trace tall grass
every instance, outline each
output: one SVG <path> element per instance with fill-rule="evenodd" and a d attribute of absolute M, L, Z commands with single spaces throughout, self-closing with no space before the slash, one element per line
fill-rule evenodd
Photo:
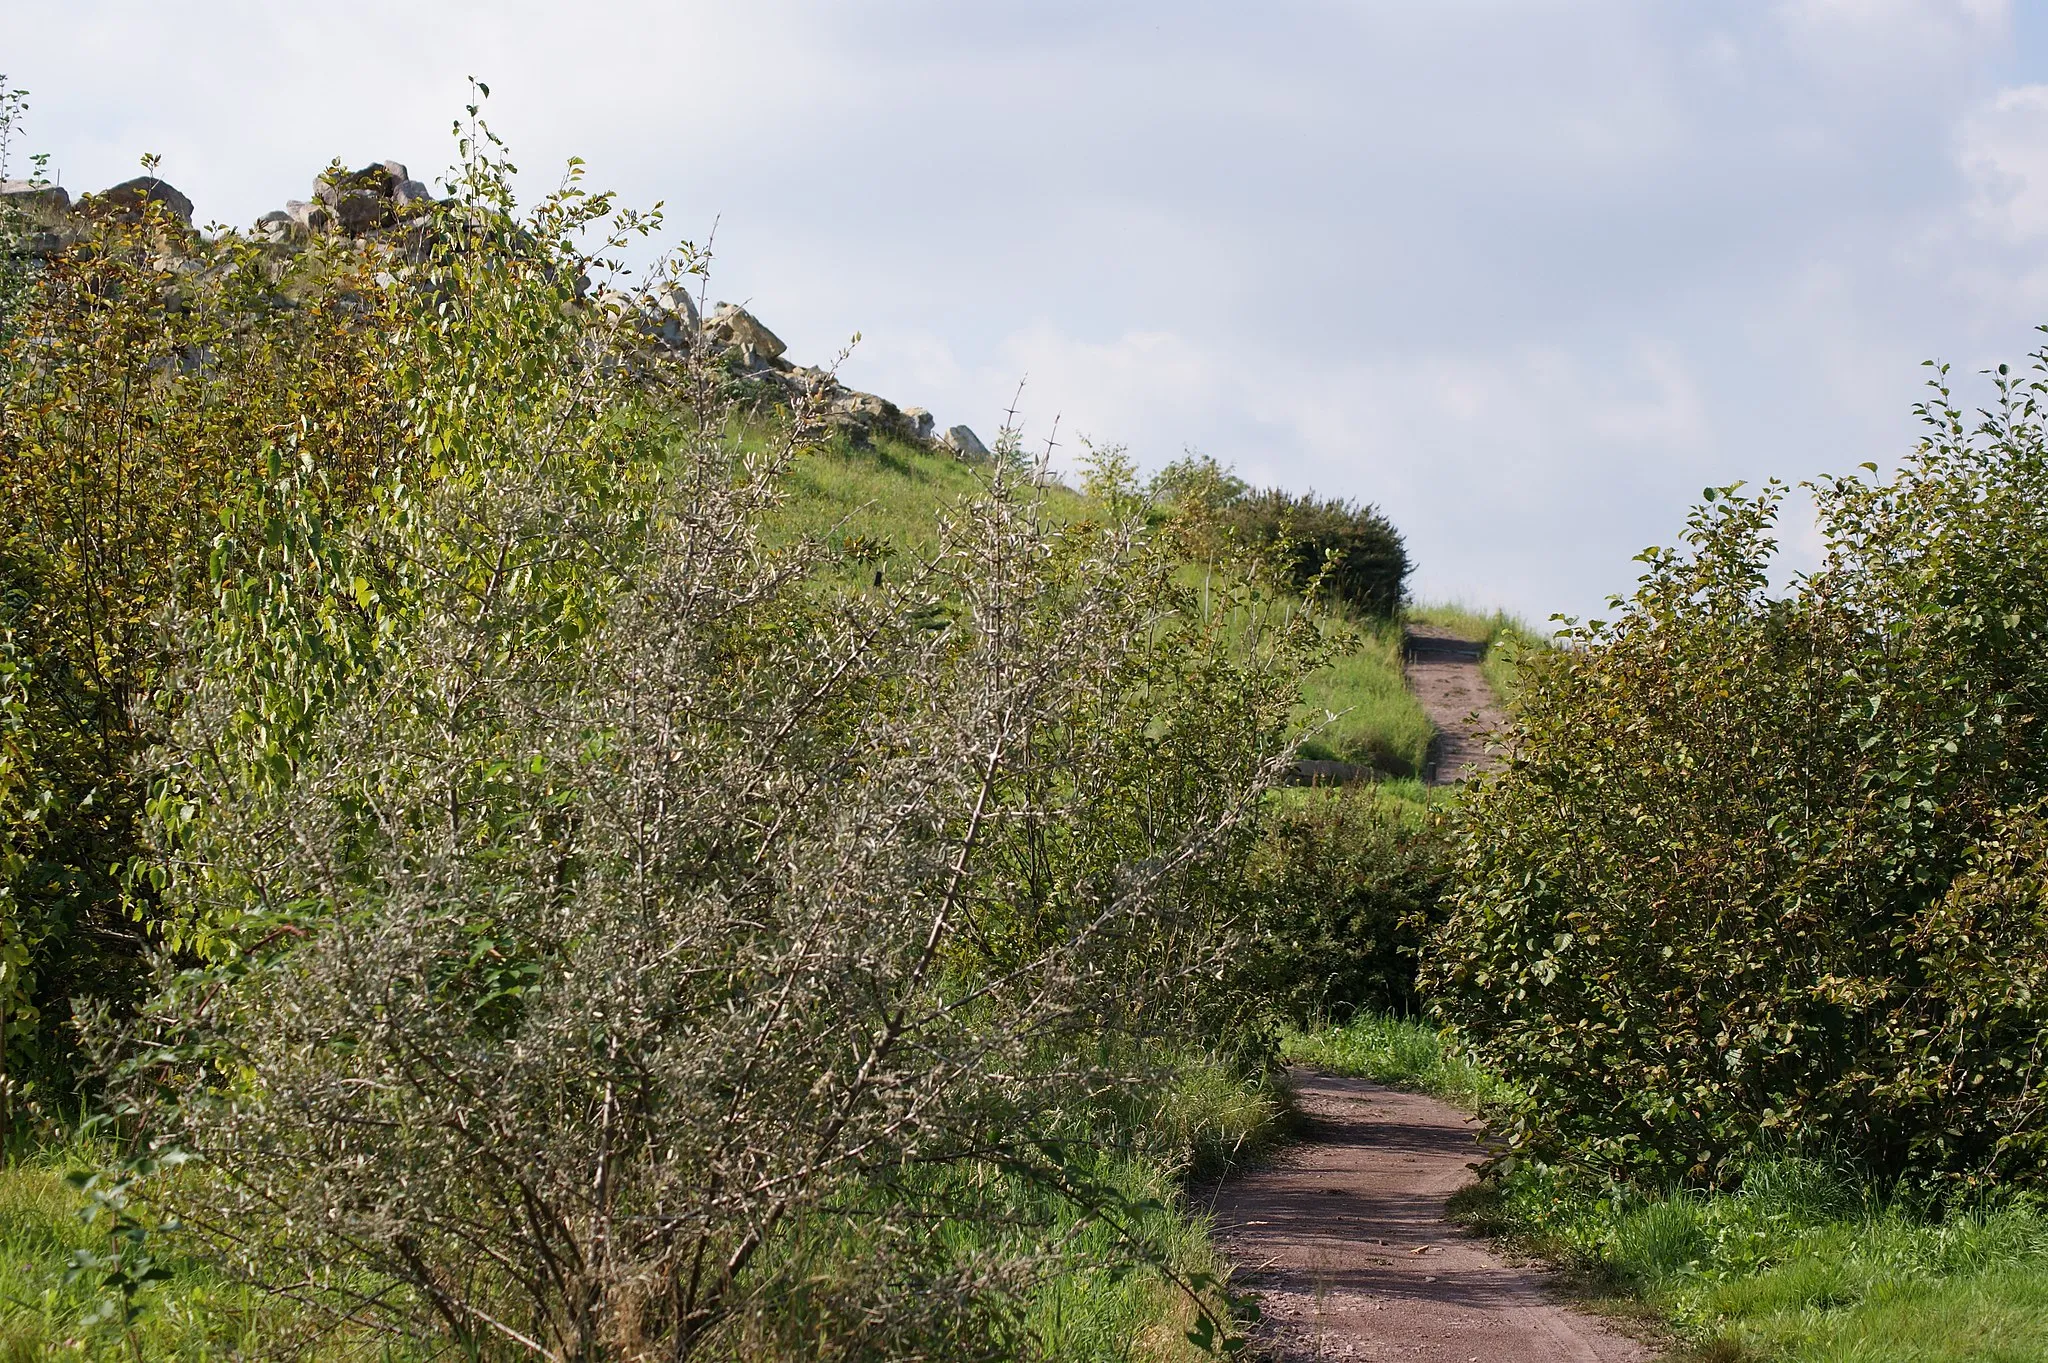
<path fill-rule="evenodd" d="M 1722 1360 L 1784 1360 L 1788 1363 L 1955 1363 L 2048 1358 L 2048 1215 L 2038 1201 L 2019 1200 L 1934 1213 L 1898 1191 L 1876 1188 L 1820 1159 L 1788 1155 L 1751 1168 L 1740 1191 L 1713 1196 L 1598 1186 L 1554 1168 L 1530 1164 L 1512 1172 L 1472 1207 L 1476 1223 L 1591 1272 L 1597 1279 L 1658 1309 L 1697 1358 Z"/>
<path fill-rule="evenodd" d="M 986 491 L 992 467 L 965 462 L 948 452 L 880 436 L 858 447 L 841 436 L 797 459 L 785 482 L 786 502 L 775 513 L 771 532 L 782 539 L 817 538 L 844 552 L 841 576 L 849 581 L 880 571 L 890 581 L 908 575 L 919 557 L 928 557 L 938 546 L 940 517 L 949 509 Z M 1057 521 L 1081 514 L 1087 499 L 1061 485 L 1048 486 L 1043 509 Z"/>
<path fill-rule="evenodd" d="M 1480 1109 L 1504 1097 L 1506 1092 L 1495 1075 L 1470 1061 L 1441 1034 L 1418 1020 L 1363 1012 L 1345 1022 L 1283 1034 L 1281 1053 L 1289 1062 L 1345 1076 L 1366 1078 L 1394 1087 L 1423 1092 L 1472 1109 Z"/>
<path fill-rule="evenodd" d="M 157 1360 L 199 1360 L 240 1355 L 293 1344 L 310 1360 L 339 1359 L 366 1342 L 344 1336 L 314 1348 L 292 1306 L 223 1276 L 200 1261 L 173 1254 L 158 1260 L 171 1277 L 144 1292 L 145 1311 L 126 1327 L 115 1310 L 119 1298 L 102 1287 L 102 1272 L 91 1264 L 110 1249 L 104 1221 L 87 1221 L 88 1201 L 66 1177 L 98 1167 L 109 1153 L 80 1140 L 23 1153 L 0 1167 L 0 1363 L 130 1357 Z M 415 1356 L 396 1340 L 387 1356 L 397 1361 Z"/>
<path fill-rule="evenodd" d="M 1357 763 L 1394 777 L 1414 777 L 1420 772 L 1435 729 L 1408 687 L 1403 668 L 1400 625 L 1392 622 L 1363 622 L 1333 617 L 1325 627 L 1335 636 L 1339 655 L 1304 682 L 1302 721 L 1316 730 L 1303 747 L 1304 756 Z"/>

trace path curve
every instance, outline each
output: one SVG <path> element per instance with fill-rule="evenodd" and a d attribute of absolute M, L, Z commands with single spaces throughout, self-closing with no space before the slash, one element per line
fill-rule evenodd
<path fill-rule="evenodd" d="M 1297 1069 L 1291 1075 L 1306 1125 L 1303 1142 L 1284 1151 L 1272 1165 L 1235 1175 L 1217 1189 L 1213 1207 L 1218 1240 L 1237 1269 L 1234 1283 L 1255 1293 L 1265 1320 L 1256 1336 L 1266 1355 L 1281 1360 L 1428 1360 L 1432 1363 L 1633 1363 L 1653 1357 L 1645 1346 L 1554 1300 L 1541 1269 L 1507 1265 L 1485 1242 L 1451 1226 L 1444 1218 L 1446 1198 L 1469 1182 L 1480 1155 L 1474 1140 L 1474 1120 L 1444 1102 L 1357 1080 Z"/>

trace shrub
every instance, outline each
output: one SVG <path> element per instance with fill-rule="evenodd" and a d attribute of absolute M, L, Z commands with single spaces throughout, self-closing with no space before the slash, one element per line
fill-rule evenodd
<path fill-rule="evenodd" d="M 1754 498 L 1723 489 L 1691 516 L 1684 551 L 1649 550 L 1642 583 L 1612 619 L 1567 630 L 1564 648 L 1529 658 L 1513 703 L 1506 768 L 1469 794 L 1459 842 L 1460 894 L 1432 945 L 1428 979 L 1443 1010 L 1531 1100 L 1516 1136 L 1529 1146 L 1562 1145 L 1612 1169 L 1721 1182 L 1773 1141 L 1811 1141 L 1854 1154 L 1878 1173 L 1956 1182 L 2043 1178 L 2048 1092 L 2040 1048 L 2048 1001 L 2040 989 L 2048 926 L 2039 912 L 2048 684 L 2048 469 L 2040 397 L 2048 388 L 2048 360 L 2024 381 L 2000 371 L 1996 409 L 1972 427 L 1942 384 L 1922 409 L 1931 433 L 1895 478 L 1825 480 L 1815 490 L 1827 558 L 1787 596 L 1767 590 L 1777 486 Z"/>
<path fill-rule="evenodd" d="M 1260 931 L 1256 963 L 1260 994 L 1287 1020 L 1299 1026 L 1324 1017 L 1342 1018 L 1359 1011 L 1408 1013 L 1414 1010 L 1421 944 L 1442 915 L 1442 902 L 1449 888 L 1447 850 L 1434 818 L 1365 787 L 1291 792 L 1266 822 L 1249 870 L 1248 889 Z"/>
<path fill-rule="evenodd" d="M 189 1234 L 244 1277 L 392 1335 L 449 1340 L 478 1357 L 1014 1356 L 1025 1292 L 1063 1250 L 1048 1205 L 1139 1224 L 1098 1170 L 1085 1113 L 1168 1069 L 1162 1037 L 1184 1046 L 1238 1013 L 1221 980 L 1253 817 L 1289 755 L 1285 732 L 1314 625 L 1239 590 L 1225 612 L 1199 613 L 1133 497 L 1112 490 L 1098 520 L 1058 524 L 998 459 L 985 494 L 947 515 L 931 560 L 887 585 L 831 584 L 821 545 L 776 543 L 769 527 L 805 414 L 764 447 L 741 437 L 723 372 L 699 358 L 659 389 L 622 357 L 617 322 L 574 303 L 580 259 L 553 245 L 612 225 L 608 204 L 573 187 L 518 220 L 487 140 L 473 133 L 458 219 L 402 304 L 390 375 L 433 476 L 378 479 L 357 508 L 335 508 L 307 471 L 282 465 L 213 554 L 214 610 L 186 620 L 189 657 L 150 804 L 168 921 L 204 967 L 170 970 L 135 1025 L 99 1032 L 136 1138 L 199 1158 L 152 1194 Z M 1122 1237 L 1121 1265 L 1159 1256 L 1135 1230 Z"/>
<path fill-rule="evenodd" d="M 1405 582 L 1412 568 L 1399 530 L 1375 506 L 1272 489 L 1254 490 L 1211 458 L 1192 454 L 1163 468 L 1149 483 L 1150 498 L 1170 512 L 1185 547 L 1197 557 L 1214 557 L 1226 541 L 1263 551 L 1281 579 L 1297 591 L 1320 590 L 1331 599 L 1369 618 L 1391 619 L 1405 601 Z"/>
<path fill-rule="evenodd" d="M 1405 583 L 1411 568 L 1401 534 L 1376 507 L 1344 500 L 1270 489 L 1244 496 L 1227 510 L 1223 520 L 1247 541 L 1271 547 L 1288 580 L 1300 591 L 1316 586 L 1334 600 L 1366 616 L 1386 619 L 1397 613 L 1405 598 Z"/>
<path fill-rule="evenodd" d="M 134 821 L 143 792 L 131 761 L 147 741 L 146 706 L 173 667 L 163 628 L 165 613 L 205 602 L 209 559 L 224 516 L 258 485 L 272 459 L 316 471 L 326 495 L 347 502 L 408 456 L 407 426 L 382 378 L 391 316 L 370 256 L 317 247 L 295 255 L 233 237 L 206 241 L 158 204 L 137 213 L 84 213 L 77 241 L 19 263 L 0 334 L 0 628 L 9 631 L 26 738 L 14 759 L 21 787 L 40 813 L 18 836 L 1 891 L 9 914 L 6 951 L 20 956 L 20 982 L 6 1027 L 8 1065 L 64 1073 L 69 1044 L 51 1027 L 77 995 L 124 996 L 135 984 L 155 915 L 149 893 L 131 894 L 123 876 L 139 849 Z"/>

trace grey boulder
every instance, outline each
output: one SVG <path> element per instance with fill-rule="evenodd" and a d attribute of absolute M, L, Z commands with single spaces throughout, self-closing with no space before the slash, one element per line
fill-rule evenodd
<path fill-rule="evenodd" d="M 139 217 L 148 205 L 158 205 L 187 225 L 191 223 L 193 208 L 192 201 L 165 181 L 152 176 L 141 176 L 123 182 L 105 191 L 100 197 L 123 216 Z"/>
<path fill-rule="evenodd" d="M 970 428 L 964 425 L 956 425 L 946 431 L 940 443 L 963 459 L 975 460 L 990 458 L 990 451 Z"/>
<path fill-rule="evenodd" d="M 697 306 L 687 287 L 678 281 L 658 285 L 646 294 L 645 303 L 651 331 L 666 345 L 679 349 L 688 346 L 699 332 L 700 322 Z"/>
<path fill-rule="evenodd" d="M 324 204 L 293 200 L 287 203 L 284 211 L 291 220 L 309 232 L 324 232 L 332 225 L 333 216 Z"/>
<path fill-rule="evenodd" d="M 69 192 L 60 186 L 44 184 L 33 181 L 7 180 L 0 182 L 0 205 L 22 211 L 43 214 L 59 214 L 68 210 L 71 203 Z"/>
<path fill-rule="evenodd" d="M 367 166 L 353 172 L 333 167 L 314 180 L 315 198 L 333 207 L 350 194 L 366 194 L 385 199 L 390 198 L 403 177 L 392 175 L 387 163 Z"/>
<path fill-rule="evenodd" d="M 650 307 L 657 312 L 685 319 L 690 326 L 695 327 L 699 322 L 699 314 L 696 302 L 687 286 L 679 281 L 658 285 L 648 293 Z"/>
<path fill-rule="evenodd" d="M 704 333 L 712 340 L 723 345 L 743 347 L 752 352 L 748 358 L 769 361 L 780 358 L 786 350 L 785 344 L 746 310 L 730 303 L 720 303 L 703 323 Z"/>
<path fill-rule="evenodd" d="M 935 418 L 928 410 L 920 407 L 904 408 L 901 414 L 910 435 L 917 441 L 928 442 L 932 439 L 935 426 Z"/>
<path fill-rule="evenodd" d="M 303 225 L 295 220 L 289 211 L 274 210 L 259 216 L 254 225 L 254 236 L 273 242 L 285 241 L 303 230 Z"/>
<path fill-rule="evenodd" d="M 901 414 L 892 403 L 874 394 L 850 391 L 832 400 L 830 410 L 836 415 L 849 418 L 863 425 L 886 429 L 896 428 L 901 420 Z"/>
<path fill-rule="evenodd" d="M 372 192 L 356 191 L 339 195 L 331 206 L 336 220 L 345 232 L 353 236 L 361 236 L 390 224 L 393 216 L 390 200 Z"/>

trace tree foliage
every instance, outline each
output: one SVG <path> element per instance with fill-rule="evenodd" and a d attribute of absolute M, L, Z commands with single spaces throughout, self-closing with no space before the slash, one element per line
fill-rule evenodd
<path fill-rule="evenodd" d="M 288 256 L 274 247 L 233 237 L 207 241 L 156 203 L 127 211 L 89 200 L 80 239 L 22 265 L 0 336 L 0 627 L 9 630 L 22 726 L 12 765 L 33 818 L 16 826 L 5 888 L 5 952 L 21 960 L 5 1023 L 9 1069 L 60 1067 L 68 1045 L 52 1028 L 77 995 L 119 996 L 133 986 L 154 920 L 151 896 L 131 894 L 124 879 L 138 849 L 135 821 L 143 792 L 133 760 L 147 740 L 146 709 L 171 671 L 164 616 L 206 602 L 209 561 L 223 522 L 277 460 L 317 471 L 322 494 L 346 503 L 407 457 L 406 427 L 385 383 L 389 299 L 368 256 L 318 247 Z"/>
<path fill-rule="evenodd" d="M 1364 1011 L 1408 1015 L 1420 1009 L 1417 983 L 1423 943 L 1444 914 L 1452 885 L 1439 817 L 1361 786 L 1302 792 L 1268 816 L 1250 865 L 1247 888 L 1259 925 L 1256 949 L 1247 955 L 1259 994 L 1278 1015 L 1299 1026 Z"/>
<path fill-rule="evenodd" d="M 149 862 L 173 956 L 137 1020 L 98 1029 L 124 1122 L 152 1149 L 197 1157 L 149 1195 L 222 1264 L 363 1329 L 456 1342 L 473 1356 L 611 1360 L 713 1355 L 1015 1357 L 1026 1290 L 1061 1252 L 1058 1238 L 991 1190 L 1019 1178 L 1118 1226 L 1136 1217 L 1092 1177 L 1086 1113 L 1157 1076 L 1158 1040 L 1202 1043 L 1243 1012 L 1227 978 L 1254 815 L 1285 762 L 1299 677 L 1321 648 L 1311 620 L 1247 585 L 1204 612 L 1131 489 L 1108 488 L 1092 518 L 1058 521 L 1000 458 L 982 495 L 945 518 L 936 555 L 872 588 L 834 576 L 824 543 L 781 543 L 766 530 L 809 422 L 801 411 L 764 438 L 735 411 L 726 373 L 703 356 L 650 375 L 629 324 L 580 302 L 579 276 L 653 224 L 571 186 L 524 215 L 513 213 L 502 155 L 478 129 L 429 258 L 395 277 L 382 381 L 420 458 L 386 466 L 344 500 L 318 460 L 272 457 L 258 492 L 225 514 L 206 566 L 211 602 L 180 623 L 176 696 L 152 762 Z"/>
<path fill-rule="evenodd" d="M 1262 551 L 1281 580 L 1297 591 L 1314 591 L 1367 617 L 1388 619 L 1400 611 L 1411 567 L 1401 534 L 1378 508 L 1343 499 L 1291 493 L 1276 488 L 1254 489 L 1210 457 L 1191 454 L 1159 471 L 1150 484 L 1151 497 L 1174 511 L 1189 547 L 1198 554 L 1214 554 L 1225 542 Z"/>
<path fill-rule="evenodd" d="M 1966 419 L 1942 378 L 1921 410 L 1930 434 L 1894 477 L 1828 479 L 1814 488 L 1826 560 L 1787 595 L 1767 587 L 1780 487 L 1753 497 L 1722 488 L 1691 516 L 1682 550 L 1649 550 L 1642 583 L 1612 619 L 1572 627 L 1563 648 L 1532 659 L 1514 702 L 1507 768 L 1467 800 L 1456 911 L 1435 939 L 1430 979 L 1444 1013 L 1530 1095 L 1517 1136 L 1532 1149 L 1562 1144 L 1611 1168 L 1714 1181 L 1732 1178 L 1761 1150 L 1793 1141 L 1831 1146 L 1888 1176 L 1910 1174 L 1947 1183 L 2041 1179 L 2048 1128 L 2041 973 L 2048 947 L 2039 893 L 2048 693 L 2048 463 L 2041 406 L 2048 372 L 2039 356 L 2024 378 L 1999 371 L 1994 409 Z"/>

